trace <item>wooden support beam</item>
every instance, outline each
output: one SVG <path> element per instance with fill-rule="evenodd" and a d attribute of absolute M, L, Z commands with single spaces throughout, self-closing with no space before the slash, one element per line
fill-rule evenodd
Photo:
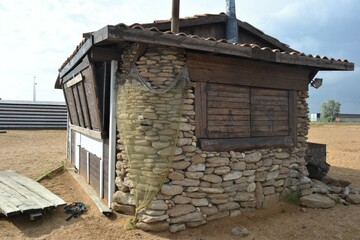
<path fill-rule="evenodd" d="M 81 73 L 72 78 L 64 84 L 64 88 L 67 88 L 72 86 L 82 81 L 83 79 L 83 77 Z"/>
<path fill-rule="evenodd" d="M 92 46 L 93 44 L 93 39 L 91 35 L 85 42 L 76 53 L 65 66 L 61 69 L 60 74 L 60 78 L 62 78 L 78 64 L 83 58 Z"/>
<path fill-rule="evenodd" d="M 103 61 L 120 60 L 121 58 L 121 50 L 117 48 L 112 48 L 98 47 L 94 47 L 91 49 L 90 56 L 91 60 L 94 61 Z"/>
<path fill-rule="evenodd" d="M 98 131 L 93 130 L 86 128 L 81 127 L 71 124 L 69 124 L 69 127 L 74 130 L 78 132 L 82 133 L 88 136 L 98 139 L 103 139 L 102 133 Z"/>

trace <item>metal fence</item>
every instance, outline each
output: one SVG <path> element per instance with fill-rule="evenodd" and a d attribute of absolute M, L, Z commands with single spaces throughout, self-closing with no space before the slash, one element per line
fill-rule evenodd
<path fill-rule="evenodd" d="M 65 129 L 67 125 L 67 111 L 65 103 L 61 102 L 41 102 L 19 101 L 12 101 L 0 100 L 0 129 Z"/>

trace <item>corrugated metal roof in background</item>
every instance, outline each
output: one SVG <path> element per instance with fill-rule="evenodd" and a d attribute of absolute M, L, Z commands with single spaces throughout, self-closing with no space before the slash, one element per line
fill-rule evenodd
<path fill-rule="evenodd" d="M 66 106 L 64 102 L 42 102 L 20 101 L 12 101 L 0 100 L 0 129 L 65 129 L 67 125 L 67 111 Z"/>

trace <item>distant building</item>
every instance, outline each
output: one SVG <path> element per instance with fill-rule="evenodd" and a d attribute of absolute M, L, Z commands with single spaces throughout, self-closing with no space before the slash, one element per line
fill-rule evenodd
<path fill-rule="evenodd" d="M 360 114 L 338 114 L 335 121 L 338 122 L 360 122 Z"/>
<path fill-rule="evenodd" d="M 310 116 L 310 121 L 312 122 L 316 122 L 320 121 L 320 113 L 312 113 Z"/>

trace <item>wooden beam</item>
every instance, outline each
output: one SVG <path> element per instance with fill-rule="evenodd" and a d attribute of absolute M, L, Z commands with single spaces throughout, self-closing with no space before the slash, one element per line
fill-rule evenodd
<path fill-rule="evenodd" d="M 189 74 L 192 81 L 228 84 L 245 86 L 269 88 L 281 89 L 308 90 L 308 79 L 309 71 L 295 66 L 286 66 L 278 64 L 255 61 L 222 56 L 216 56 L 205 54 L 193 53 L 189 52 L 187 55 L 187 62 Z M 230 90 L 223 89 L 228 93 Z M 231 87 L 227 87 L 227 89 L 231 89 Z"/>
<path fill-rule="evenodd" d="M 258 148 L 279 147 L 290 147 L 294 146 L 294 144 L 291 137 L 287 136 L 278 136 L 274 137 L 257 137 L 247 138 L 249 137 L 242 138 L 220 139 L 199 139 L 199 147 L 204 151 L 238 151 L 254 149 Z"/>
<path fill-rule="evenodd" d="M 78 74 L 78 75 L 74 77 L 70 80 L 65 83 L 64 86 L 66 88 L 67 88 L 76 84 L 83 80 L 83 77 L 81 73 Z"/>
<path fill-rule="evenodd" d="M 78 62 L 82 60 L 82 59 L 93 45 L 93 39 L 91 35 L 85 42 L 76 53 L 65 66 L 61 69 L 60 74 L 60 78 L 62 78 L 78 64 Z"/>
<path fill-rule="evenodd" d="M 121 50 L 117 48 L 113 48 L 97 47 L 93 47 L 90 52 L 90 57 L 92 61 L 103 61 L 120 60 L 121 58 Z"/>
<path fill-rule="evenodd" d="M 98 131 L 93 130 L 86 128 L 85 128 L 71 124 L 69 124 L 70 129 L 71 129 L 84 134 L 91 137 L 98 139 L 103 139 L 102 133 Z"/>
<path fill-rule="evenodd" d="M 75 68 L 70 71 L 65 75 L 63 77 L 61 80 L 61 83 L 64 84 L 71 79 L 76 75 L 83 71 L 84 70 L 89 67 L 89 61 L 86 60 L 88 59 L 83 59 L 81 63 L 76 66 Z"/>

